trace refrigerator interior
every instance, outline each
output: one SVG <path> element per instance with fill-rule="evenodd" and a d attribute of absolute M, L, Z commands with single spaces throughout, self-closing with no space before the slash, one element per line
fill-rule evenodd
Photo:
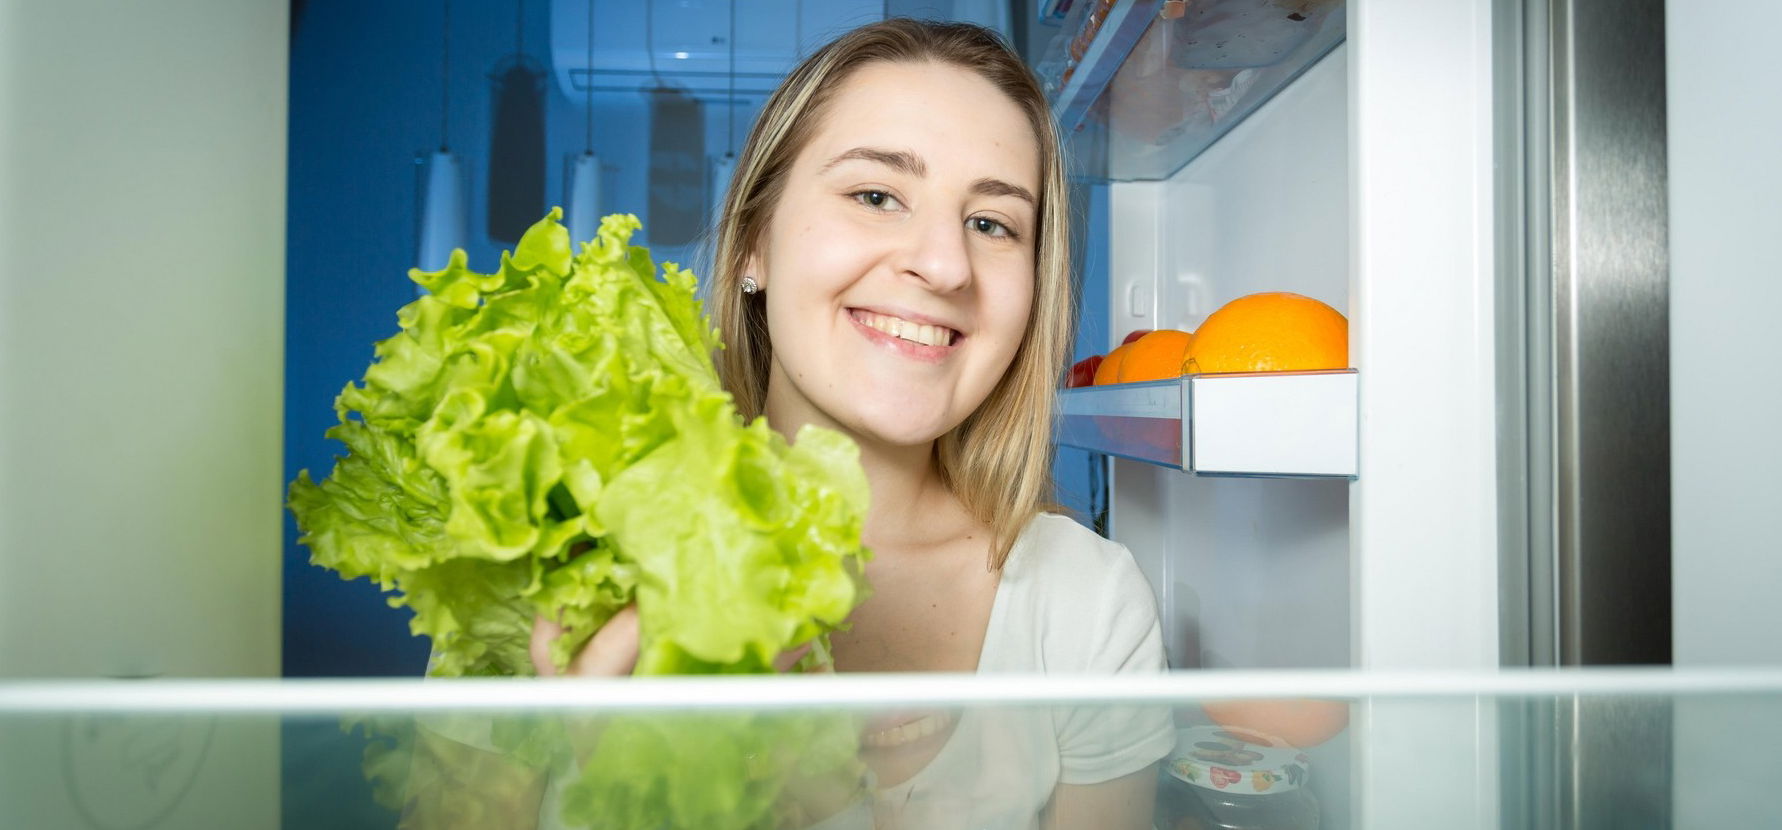
<path fill-rule="evenodd" d="M 9 464 L 1 663 L 9 675 L 275 674 L 278 574 L 242 551 L 277 546 L 277 511 L 215 509 L 236 499 L 264 502 L 290 474 L 277 472 L 279 373 L 276 360 L 282 285 L 284 166 L 264 161 L 283 147 L 284 3 L 210 3 L 148 25 L 92 28 L 81 5 L 17 7 L 0 36 L 20 56 L 0 93 L 7 124 L 0 237 L 23 256 L 8 286 L 16 342 L 63 345 L 9 351 L 8 389 L 56 388 L 62 407 L 8 413 L 7 450 L 24 461 L 75 446 L 77 464 Z M 1115 279 L 1106 348 L 1132 327 L 1193 327 L 1224 299 L 1255 290 L 1291 290 L 1320 297 L 1361 322 L 1356 248 L 1396 228 L 1400 277 L 1435 274 L 1474 254 L 1407 218 L 1456 188 L 1452 168 L 1427 167 L 1429 183 L 1362 220 L 1355 199 L 1391 193 L 1390 171 L 1358 173 L 1353 159 L 1385 160 L 1413 145 L 1463 147 L 1467 96 L 1464 16 L 1488 17 L 1489 5 L 1367 2 L 1353 12 L 1368 46 L 1340 46 L 1187 166 L 1162 181 L 1113 184 Z M 1778 480 L 1762 470 L 1777 445 L 1757 406 L 1729 354 L 1758 354 L 1754 344 L 1777 283 L 1765 277 L 1776 175 L 1749 120 L 1767 85 L 1741 58 L 1761 54 L 1755 2 L 1726 0 L 1709 9 L 1672 3 L 1670 38 L 1678 344 L 1678 483 L 1679 663 L 1769 660 L 1749 635 L 1770 594 L 1761 506 Z M 341 776 L 358 779 L 363 738 L 342 730 L 338 708 L 241 712 L 258 691 L 231 687 L 160 710 L 153 701 L 191 691 L 149 684 L 110 685 L 107 706 L 62 687 L 24 693 L 60 699 L 60 711 L 20 706 L 20 683 L 0 687 L 0 825 L 268 826 L 280 783 L 325 826 L 341 826 L 359 800 L 330 786 Z M 1173 665 L 1181 670 L 1377 666 L 1363 657 L 1356 490 L 1382 483 L 1200 477 L 1122 460 L 1113 464 L 1113 534 L 1132 548 L 1160 593 Z M 398 136 L 375 177 L 348 167 L 288 206 L 301 212 L 299 250 L 375 235 L 377 264 L 321 284 L 316 257 L 295 256 L 295 301 L 331 297 L 291 324 L 298 346 L 333 338 L 352 351 L 339 365 L 287 367 L 323 392 L 301 396 L 318 412 L 387 321 L 410 255 L 408 151 L 433 143 L 433 47 L 432 4 L 396 4 L 365 19 L 356 5 L 310 3 L 298 69 L 335 63 L 339 75 L 305 75 L 300 89 L 351 89 L 339 106 L 387 114 L 367 135 Z M 1515 757 L 1518 747 L 1480 739 L 1517 712 L 1456 698 L 1355 698 L 1367 720 L 1314 753 L 1327 827 L 1340 826 L 1346 759 L 1379 758 L 1372 771 L 1416 766 L 1421 791 L 1471 792 L 1478 776 L 1465 758 Z M 1774 780 L 1782 714 L 1774 695 L 1742 686 L 1679 698 L 1674 711 L 1677 764 L 1713 772 L 1677 778 L 1679 814 L 1700 825 L 1769 826 L 1782 818 L 1761 781 Z M 477 99 L 486 86 L 463 34 L 486 34 L 478 48 L 506 50 L 508 10 L 459 8 L 459 93 Z M 1496 825 L 1461 805 L 1448 822 L 1404 821 L 1415 793 L 1369 782 L 1368 826 Z M 111 522 L 65 521 L 71 503 L 30 473 L 55 466 L 61 481 L 117 489 Z M 632 153 L 648 146 L 641 105 L 603 91 L 599 139 Z M 127 250 L 162 280 L 160 305 L 93 306 L 96 290 L 130 297 L 141 273 L 81 262 Z M 1383 95 L 1351 99 L 1358 78 L 1425 84 L 1422 111 L 1386 113 Z M 303 97 L 293 143 L 338 145 L 340 120 Z M 63 642 L 41 637 L 45 620 L 63 620 L 97 584 L 108 613 L 63 629 L 91 634 Z M 110 391 L 132 423 L 64 417 L 70 395 Z M 115 61 L 28 60 L 31 44 L 117 45 Z M 1654 747 L 1615 757 L 1632 804 L 1650 787 Z M 59 579 L 49 548 L 128 559 L 126 568 L 87 567 Z M 314 427 L 299 417 L 285 424 L 296 460 L 327 457 Z M 375 627 L 336 612 L 336 625 L 286 627 L 364 644 Z M 583 148 L 580 112 L 562 107 L 550 130 L 555 150 Z M 363 39 L 317 50 L 316 32 L 350 11 Z M 169 209 L 169 193 L 224 206 L 241 227 L 219 235 L 215 209 Z M 185 46 L 226 29 L 253 34 L 225 53 Z M 1428 603 L 1369 621 L 1401 624 L 1454 596 L 1432 586 Z M 193 461 L 191 446 L 248 447 L 229 464 Z M 132 152 L 56 136 L 110 137 L 122 132 L 104 117 L 124 119 Z M 226 359 L 230 369 L 197 385 L 165 382 L 168 370 L 206 371 Z M 643 193 L 647 179 L 609 167 L 609 192 Z M 1479 651 L 1463 639 L 1425 632 L 1423 639 L 1451 653 Z M 66 101 L 111 97 L 136 106 L 70 110 Z M 252 134 L 214 153 L 232 131 L 204 129 L 210 117 Z M 357 586 L 362 604 L 401 628 L 373 591 Z M 729 125 L 712 118 L 706 147 L 729 146 Z M 453 144 L 474 144 L 477 124 L 463 112 Z M 230 470 L 193 498 L 194 471 Z M 296 743 L 283 776 L 276 770 L 281 732 Z M 1269 677 L 1276 693 L 1307 693 L 1293 678 Z M 1431 406 L 1480 409 L 1476 400 L 1430 397 Z M 233 580 L 213 566 L 223 560 L 254 569 Z M 203 248 L 214 267 L 193 271 L 188 251 Z M 1373 563 L 1401 554 L 1380 544 L 1365 549 Z M 227 62 L 166 60 L 163 49 Z M 545 42 L 546 24 L 534 13 L 530 42 Z M 1410 361 L 1403 338 L 1379 353 Z M 119 461 L 140 464 L 143 477 L 116 475 Z M 1409 318 L 1375 315 L 1369 333 Z M 1548 694 L 1547 700 L 1587 707 L 1592 699 Z M 1216 687 L 1223 672 L 1184 672 Z M 54 331 L 89 333 L 80 349 Z M 1183 691 L 1177 717 L 1199 717 Z M 122 231 L 96 246 L 93 226 Z M 163 483 L 145 502 L 140 479 Z M 215 241 L 241 242 L 218 259 Z M 300 155 L 293 175 L 317 170 Z M 371 646 L 365 666 L 391 653 Z M 1403 555 L 1435 559 L 1433 545 Z M 79 374 L 86 393 L 60 385 Z M 1358 360 L 1377 379 L 1388 367 Z"/>

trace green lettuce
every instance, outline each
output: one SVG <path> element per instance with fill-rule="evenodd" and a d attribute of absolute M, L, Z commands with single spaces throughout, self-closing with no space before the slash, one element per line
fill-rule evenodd
<path fill-rule="evenodd" d="M 314 562 L 349 578 L 368 577 L 413 613 L 411 629 L 434 643 L 433 676 L 533 674 L 528 645 L 534 614 L 553 616 L 570 629 L 552 655 L 560 669 L 601 624 L 634 600 L 640 616 L 640 674 L 771 672 L 776 655 L 835 630 L 864 597 L 860 533 L 869 494 L 855 445 L 840 434 L 808 426 L 790 444 L 761 419 L 744 425 L 712 366 L 717 337 L 702 314 L 694 274 L 668 262 L 659 271 L 645 248 L 628 244 L 639 223 L 632 215 L 607 216 L 597 237 L 575 252 L 555 210 L 526 233 L 493 275 L 470 271 L 460 250 L 440 272 L 410 272 L 427 293 L 398 311 L 399 333 L 375 345 L 375 362 L 335 400 L 339 423 L 327 432 L 349 451 L 319 484 L 304 470 L 290 486 L 289 503 Z"/>

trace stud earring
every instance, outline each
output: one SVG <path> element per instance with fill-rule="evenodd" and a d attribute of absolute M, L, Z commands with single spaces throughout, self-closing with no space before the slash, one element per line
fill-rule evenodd
<path fill-rule="evenodd" d="M 741 290 L 746 295 L 753 295 L 759 292 L 760 289 L 758 284 L 752 277 L 746 276 L 741 280 Z"/>

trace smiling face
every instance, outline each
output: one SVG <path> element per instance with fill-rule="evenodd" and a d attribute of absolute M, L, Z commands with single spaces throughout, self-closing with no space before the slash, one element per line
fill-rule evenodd
<path fill-rule="evenodd" d="M 835 92 L 812 138 L 793 161 L 759 249 L 750 255 L 746 271 L 763 287 L 771 349 L 766 406 L 771 422 L 788 433 L 805 422 L 841 429 L 859 440 L 907 447 L 931 442 L 964 421 L 989 395 L 1010 365 L 1026 331 L 1034 292 L 1041 154 L 1032 127 L 1020 107 L 971 70 L 939 63 L 880 62 L 861 67 Z"/>

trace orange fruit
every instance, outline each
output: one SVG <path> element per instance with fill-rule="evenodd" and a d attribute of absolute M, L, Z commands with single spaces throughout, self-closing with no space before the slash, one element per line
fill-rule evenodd
<path fill-rule="evenodd" d="M 1285 292 L 1250 294 L 1231 301 L 1210 315 L 1197 331 L 1188 352 L 1184 369 L 1190 373 L 1301 371 L 1348 368 L 1348 328 L 1346 318 L 1329 305 L 1309 297 Z"/>
<path fill-rule="evenodd" d="M 1098 367 L 1093 380 L 1093 385 L 1106 385 L 1119 383 L 1119 368 L 1125 357 L 1131 350 L 1131 343 L 1114 348 Z"/>
<path fill-rule="evenodd" d="M 1182 376 L 1185 357 L 1193 338 L 1190 333 L 1177 330 L 1160 329 L 1143 335 L 1129 345 L 1129 353 L 1125 355 L 1118 369 L 1119 382 L 1134 382 L 1172 379 Z"/>
<path fill-rule="evenodd" d="M 1252 730 L 1277 737 L 1298 748 L 1307 748 L 1321 744 L 1345 729 L 1350 721 L 1349 705 L 1342 701 L 1305 699 L 1271 699 L 1267 700 L 1236 700 L 1205 702 L 1202 707 L 1213 721 L 1228 728 Z"/>

